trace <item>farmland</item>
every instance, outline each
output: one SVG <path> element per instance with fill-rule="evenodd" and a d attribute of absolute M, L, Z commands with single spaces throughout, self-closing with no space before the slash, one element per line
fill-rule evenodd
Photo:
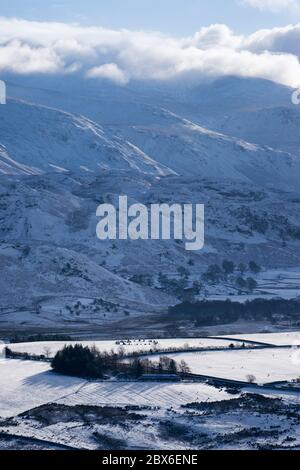
<path fill-rule="evenodd" d="M 191 378 L 178 382 L 109 379 L 105 380 L 90 380 L 56 374 L 52 370 L 49 362 L 26 360 L 0 359 L 0 448 L 21 448 L 128 449 L 138 448 L 149 449 L 214 449 L 300 448 L 300 413 L 299 406 L 300 394 L 297 388 L 293 391 L 275 389 L 273 382 L 294 380 L 300 376 L 300 367 L 292 347 L 300 332 L 243 335 L 226 338 L 195 338 L 81 342 L 89 346 L 95 345 L 102 351 L 118 350 L 122 345 L 126 353 L 152 350 L 151 358 L 155 361 L 155 349 L 183 348 L 187 345 L 200 349 L 189 352 L 163 352 L 178 361 L 184 359 L 190 367 L 192 373 L 225 379 L 224 384 L 204 380 L 196 381 Z M 33 354 L 44 354 L 46 348 L 53 356 L 66 342 L 46 342 L 10 344 L 11 350 Z M 226 385 L 226 380 L 237 380 L 245 383 L 238 387 Z M 248 375 L 254 375 L 257 385 L 248 383 Z M 248 341 L 246 348 L 241 347 L 244 341 Z M 270 347 L 261 345 L 270 343 Z"/>

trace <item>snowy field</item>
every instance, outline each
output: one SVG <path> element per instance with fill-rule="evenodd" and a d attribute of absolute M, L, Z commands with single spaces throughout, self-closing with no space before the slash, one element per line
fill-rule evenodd
<path fill-rule="evenodd" d="M 300 345 L 300 332 L 285 332 L 281 333 L 266 333 L 252 334 L 230 335 L 235 341 L 239 339 L 247 341 L 255 341 L 278 346 L 293 346 Z"/>
<path fill-rule="evenodd" d="M 236 449 L 255 448 L 256 443 L 289 446 L 293 436 L 293 445 L 300 445 L 298 423 L 295 419 L 300 396 L 297 392 L 263 390 L 264 398 L 256 398 L 263 393 L 261 388 L 245 386 L 242 392 L 234 395 L 205 383 L 182 382 L 176 383 L 150 382 L 90 381 L 57 375 L 51 372 L 49 364 L 38 362 L 1 359 L 0 364 L 0 418 L 11 418 L 0 423 L 0 430 L 6 433 L 15 443 L 4 442 L 4 446 L 14 445 L 20 448 L 37 446 L 35 439 L 39 439 L 39 447 L 50 448 L 54 445 L 67 445 L 75 449 L 103 450 L 118 449 L 172 449 L 201 448 Z M 252 373 L 261 382 L 298 377 L 299 364 L 292 367 L 292 348 L 267 349 L 233 350 L 169 354 L 177 360 L 183 359 L 190 364 L 192 371 L 222 377 L 245 380 L 246 374 Z M 282 397 L 283 401 L 274 404 L 263 400 Z M 276 435 L 270 434 L 271 425 L 278 430 Z M 244 392 L 249 392 L 253 399 L 245 397 Z M 28 411 L 25 417 L 16 415 Z M 185 407 L 195 403 L 195 407 Z M 42 409 L 37 407 L 45 405 Z"/>
<path fill-rule="evenodd" d="M 188 364 L 192 372 L 196 374 L 212 376 L 223 378 L 243 381 L 247 381 L 247 375 L 254 375 L 256 379 L 255 381 L 260 384 L 297 379 L 300 375 L 299 353 L 296 353 L 292 348 L 280 349 L 265 349 L 241 350 L 221 352 L 206 352 L 180 353 L 167 355 L 179 362 L 183 359 Z M 295 356 L 298 361 L 294 362 Z"/>
<path fill-rule="evenodd" d="M 300 273 L 299 266 L 295 268 L 277 270 L 279 269 L 268 270 L 261 273 L 258 277 L 258 289 L 262 292 L 268 294 L 272 296 L 278 296 L 284 298 L 295 298 L 300 295 Z"/>
<path fill-rule="evenodd" d="M 127 405 L 148 406 L 159 406 L 164 408 L 177 406 L 193 401 L 215 401 L 230 398 L 228 394 L 205 384 L 179 383 L 170 384 L 162 383 L 146 383 L 138 382 L 134 383 L 118 382 L 89 382 L 82 379 L 58 375 L 52 372 L 49 365 L 45 363 L 30 361 L 8 360 L 1 359 L 0 364 L 0 417 L 4 418 L 9 417 L 50 402 L 55 402 L 68 405 L 75 405 L 79 404 L 101 406 L 123 406 Z"/>
<path fill-rule="evenodd" d="M 233 341 L 224 339 L 202 338 L 198 339 L 188 338 L 178 338 L 174 339 L 158 339 L 110 341 L 82 341 L 60 342 L 62 341 L 23 343 L 9 344 L 10 349 L 17 352 L 26 352 L 32 354 L 44 354 L 46 353 L 51 356 L 54 356 L 57 351 L 62 349 L 66 345 L 82 344 L 84 346 L 91 346 L 95 345 L 100 351 L 110 351 L 113 349 L 116 353 L 122 347 L 127 353 L 148 351 L 157 349 L 158 350 L 162 350 L 170 348 L 187 348 L 191 347 L 198 348 L 227 348 Z M 237 345 L 241 345 L 243 343 L 237 340 L 235 341 Z"/>
<path fill-rule="evenodd" d="M 287 299 L 294 299 L 300 296 L 300 270 L 299 266 L 294 268 L 284 269 L 271 269 L 265 270 L 256 276 L 256 280 L 258 285 L 254 293 L 250 294 L 238 294 L 234 291 L 229 293 L 227 287 L 218 287 L 218 293 L 214 287 L 208 288 L 210 300 L 229 300 L 243 303 L 257 299 L 257 297 L 265 299 L 272 299 L 276 297 Z M 194 279 L 197 280 L 197 275 Z"/>
<path fill-rule="evenodd" d="M 65 377 L 52 373 L 50 365 L 42 362 L 11 360 L 0 359 L 0 417 L 9 417 L 49 402 L 72 405 L 81 404 L 85 405 L 112 406 L 136 405 L 143 406 L 178 407 L 184 403 L 197 401 L 201 402 L 223 400 L 231 397 L 226 393 L 206 384 L 194 383 L 136 383 L 112 381 L 108 382 L 90 382 L 77 378 Z M 253 375 L 258 384 L 297 379 L 300 375 L 299 363 L 294 361 L 300 357 L 293 348 L 283 348 L 231 350 L 228 347 L 232 340 L 206 338 L 202 339 L 186 339 L 147 340 L 122 342 L 109 341 L 83 342 L 82 344 L 90 346 L 94 344 L 101 350 L 117 350 L 122 345 L 128 352 L 148 349 L 191 346 L 196 347 L 226 347 L 224 351 L 219 351 L 170 353 L 167 355 L 178 361 L 185 360 L 193 373 L 236 380 L 247 381 L 249 375 Z M 291 344 L 300 339 L 300 332 L 275 334 L 260 334 L 236 336 L 233 342 L 240 345 L 242 340 L 267 342 L 280 345 Z M 16 351 L 44 354 L 46 349 L 52 355 L 66 343 L 62 342 L 17 343 L 9 346 Z"/>
<path fill-rule="evenodd" d="M 60 376 L 51 372 L 49 364 L 38 362 L 0 359 L 0 417 L 6 417 L 13 416 L 25 411 L 76 392 L 85 382 L 83 379 Z"/>
<path fill-rule="evenodd" d="M 206 384 L 198 383 L 161 383 L 156 382 L 150 383 L 136 382 L 132 383 L 108 382 L 95 382 L 93 383 L 88 383 L 78 392 L 65 398 L 56 401 L 58 403 L 68 405 L 88 405 L 107 406 L 111 405 L 118 406 L 134 405 L 139 406 L 158 406 L 162 408 L 178 407 L 190 402 L 203 402 L 223 400 L 231 398 L 229 394 Z"/>

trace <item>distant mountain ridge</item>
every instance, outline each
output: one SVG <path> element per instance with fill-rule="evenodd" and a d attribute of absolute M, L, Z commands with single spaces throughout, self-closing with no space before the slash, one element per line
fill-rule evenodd
<path fill-rule="evenodd" d="M 102 125 L 82 115 L 77 115 L 43 105 L 38 105 L 18 100 L 9 100 L 7 106 L 0 108 L 0 172 L 7 174 L 38 174 L 42 172 L 67 171 L 100 172 L 105 169 L 133 170 L 160 176 L 175 174 L 183 176 L 198 174 L 201 178 L 244 180 L 263 185 L 272 185 L 276 180 L 276 186 L 287 187 L 297 187 L 300 170 L 300 158 L 290 153 L 247 142 L 237 138 L 207 129 L 166 109 L 143 104 L 131 111 L 128 106 L 128 125 L 124 115 L 122 125 Z M 140 116 L 141 125 L 131 124 L 137 110 L 141 114 L 145 109 L 145 119 Z"/>

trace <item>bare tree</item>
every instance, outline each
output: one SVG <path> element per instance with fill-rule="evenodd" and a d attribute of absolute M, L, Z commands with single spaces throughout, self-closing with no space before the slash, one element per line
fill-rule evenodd
<path fill-rule="evenodd" d="M 120 346 L 118 349 L 118 353 L 119 357 L 124 357 L 126 351 L 124 347 L 125 346 Z"/>
<path fill-rule="evenodd" d="M 250 374 L 245 378 L 247 378 L 247 382 L 251 384 L 257 383 L 256 382 L 256 377 L 254 375 Z"/>
<path fill-rule="evenodd" d="M 49 346 L 45 346 L 43 349 L 44 356 L 47 358 L 50 358 L 52 352 L 50 347 Z"/>
<path fill-rule="evenodd" d="M 179 363 L 179 372 L 184 375 L 186 375 L 190 373 L 190 369 L 187 363 L 183 360 Z"/>

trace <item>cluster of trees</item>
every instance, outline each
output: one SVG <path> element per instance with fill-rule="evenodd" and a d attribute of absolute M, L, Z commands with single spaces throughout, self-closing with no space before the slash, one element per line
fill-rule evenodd
<path fill-rule="evenodd" d="M 72 341 L 72 337 L 62 334 L 40 334 L 25 336 L 18 334 L 15 335 L 10 337 L 9 339 L 11 343 L 35 342 L 57 341 Z"/>
<path fill-rule="evenodd" d="M 9 347 L 5 347 L 4 350 L 4 354 L 6 358 L 15 359 L 25 360 L 36 361 L 45 361 L 50 358 L 49 357 L 51 353 L 51 351 L 49 348 L 45 347 L 44 354 L 37 354 L 22 352 L 12 351 Z"/>
<path fill-rule="evenodd" d="M 103 378 L 103 373 L 104 365 L 98 356 L 98 352 L 97 351 L 78 344 L 74 346 L 66 346 L 61 350 L 57 352 L 51 363 L 53 370 L 57 372 L 73 376 L 97 378 Z"/>
<path fill-rule="evenodd" d="M 94 299 L 92 303 L 83 304 L 81 301 L 77 301 L 75 304 L 71 305 L 66 305 L 65 308 L 72 314 L 79 316 L 81 315 L 81 313 L 87 312 L 92 313 L 96 313 L 100 312 L 104 310 L 107 312 L 112 312 L 117 313 L 119 309 L 119 304 L 111 303 L 113 302 L 106 301 L 101 298 L 97 299 Z"/>
<path fill-rule="evenodd" d="M 99 352 L 96 347 L 89 348 L 78 344 L 73 346 L 72 345 L 66 346 L 56 354 L 51 363 L 52 368 L 56 372 L 72 376 L 96 378 L 102 378 L 107 374 L 116 375 L 120 373 L 126 374 L 127 376 L 137 378 L 146 373 L 156 373 L 187 374 L 190 370 L 183 360 L 179 365 L 173 360 L 165 356 L 160 357 L 158 362 L 151 361 L 147 358 L 142 359 L 136 358 L 129 361 L 124 361 L 124 351 L 114 352 Z"/>
<path fill-rule="evenodd" d="M 257 299 L 243 303 L 217 300 L 211 301 L 185 302 L 169 308 L 169 314 L 178 320 L 182 319 L 195 321 L 196 324 L 201 326 L 231 323 L 240 319 L 247 320 L 268 320 L 273 321 L 276 315 L 291 315 L 300 313 L 300 300 L 296 299 L 291 300 L 281 299 Z"/>
<path fill-rule="evenodd" d="M 256 232 L 264 234 L 268 231 L 269 227 L 269 215 L 265 212 L 261 215 L 254 212 L 247 206 L 242 206 L 237 209 L 234 213 L 234 215 L 243 221 L 244 225 L 246 225 L 251 233 Z"/>
<path fill-rule="evenodd" d="M 183 276 L 181 270 L 179 271 L 180 277 L 179 279 L 166 277 L 166 275 L 160 272 L 158 276 L 158 281 L 160 285 L 164 290 L 165 291 L 176 296 L 177 297 L 181 299 L 184 293 L 184 291 L 187 287 L 188 285 L 188 281 L 189 273 L 188 275 L 186 271 Z"/>
<path fill-rule="evenodd" d="M 134 274 L 130 279 L 130 281 L 144 286 L 152 287 L 153 285 L 153 280 L 150 274 Z"/>
<path fill-rule="evenodd" d="M 73 264 L 69 263 L 71 262 L 66 262 L 59 270 L 59 274 L 69 277 L 79 277 L 89 282 L 91 282 L 91 280 L 88 276 L 88 272 L 85 268 L 84 272 L 80 267 L 76 265 L 76 261 L 72 260 Z M 58 263 L 58 261 L 54 259 L 54 263 Z"/>
<path fill-rule="evenodd" d="M 158 276 L 158 282 L 161 288 L 166 292 L 175 296 L 182 301 L 192 300 L 196 298 L 205 291 L 205 286 L 207 283 L 212 284 L 224 283 L 225 282 L 240 290 L 244 290 L 248 292 L 253 292 L 257 287 L 257 282 L 253 277 L 261 272 L 261 268 L 255 261 L 251 261 L 247 264 L 243 263 L 236 264 L 230 260 L 224 259 L 221 264 L 211 264 L 203 274 L 201 280 L 191 283 L 190 278 L 191 272 L 182 265 L 178 269 L 179 278 L 171 278 L 160 272 Z M 141 281 L 141 276 L 136 276 L 130 280 L 146 285 L 146 283 Z M 191 265 L 193 264 L 191 259 Z"/>
<path fill-rule="evenodd" d="M 300 227 L 292 223 L 288 218 L 288 217 L 277 214 L 272 214 L 264 212 L 260 215 L 254 212 L 247 206 L 243 206 L 234 211 L 234 215 L 243 221 L 243 223 L 248 229 L 248 234 L 253 234 L 253 232 L 257 232 L 262 234 L 266 234 L 268 230 L 272 229 L 278 233 L 281 238 L 285 241 L 287 238 L 299 240 L 300 238 Z M 244 233 L 240 226 L 236 226 L 237 231 Z"/>
<path fill-rule="evenodd" d="M 228 260 L 224 260 L 221 265 L 215 264 L 210 265 L 207 270 L 202 276 L 203 281 L 211 283 L 218 283 L 223 281 L 229 281 L 241 289 L 245 289 L 251 291 L 253 291 L 257 286 L 256 280 L 249 276 L 245 279 L 244 277 L 246 273 L 257 275 L 261 271 L 261 267 L 254 261 L 250 261 L 247 265 L 243 263 L 237 265 L 232 261 Z"/>
<path fill-rule="evenodd" d="M 196 281 L 191 284 L 190 281 L 190 272 L 186 267 L 180 266 L 177 270 L 180 278 L 169 278 L 164 274 L 160 272 L 158 276 L 158 281 L 161 287 L 165 291 L 170 294 L 175 296 L 182 301 L 187 300 L 193 299 L 199 295 L 202 291 L 204 286 L 201 282 Z"/>
<path fill-rule="evenodd" d="M 245 279 L 242 277 L 237 277 L 236 281 L 235 282 L 237 287 L 242 290 L 246 290 L 251 292 L 256 289 L 258 285 L 256 280 L 251 277 L 249 277 L 246 279 Z"/>
<path fill-rule="evenodd" d="M 190 373 L 190 369 L 184 360 L 178 363 L 174 360 L 166 356 L 161 356 L 157 363 L 147 358 L 142 359 L 138 358 L 129 363 L 129 374 L 136 378 L 140 377 L 144 374 L 149 374 L 153 373 L 160 374 L 176 374 L 183 376 Z"/>

